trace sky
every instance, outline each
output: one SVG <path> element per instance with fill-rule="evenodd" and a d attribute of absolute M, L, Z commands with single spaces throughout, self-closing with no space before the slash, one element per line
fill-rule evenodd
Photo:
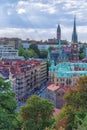
<path fill-rule="evenodd" d="M 76 14 L 76 20 L 78 39 L 80 41 L 87 41 L 87 0 L 0 0 L 0 37 L 16 37 L 24 39 L 30 38 L 28 39 L 42 40 L 46 40 L 52 38 L 56 38 L 56 33 L 58 24 L 60 24 L 61 28 L 61 39 L 70 41 L 72 36 L 73 24 L 74 17 Z"/>

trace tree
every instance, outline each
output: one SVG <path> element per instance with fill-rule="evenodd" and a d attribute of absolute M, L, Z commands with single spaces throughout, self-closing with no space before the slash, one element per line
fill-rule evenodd
<path fill-rule="evenodd" d="M 47 58 L 48 53 L 45 49 L 45 51 L 41 51 L 40 54 L 40 58 Z"/>
<path fill-rule="evenodd" d="M 83 119 L 81 123 L 82 123 L 80 126 L 78 123 L 78 128 L 75 130 L 87 130 L 87 114 L 86 117 Z"/>
<path fill-rule="evenodd" d="M 77 124 L 80 123 L 81 125 L 81 120 L 85 120 L 84 119 L 87 113 L 87 76 L 83 76 L 85 77 L 80 77 L 78 81 L 78 84 L 75 90 L 70 89 L 66 94 L 65 97 L 66 102 L 66 106 L 64 107 L 66 107 L 67 119 L 67 128 L 71 128 L 71 130 L 75 128 L 77 128 Z"/>
<path fill-rule="evenodd" d="M 18 52 L 19 54 L 19 56 L 23 56 L 24 55 L 24 51 L 26 51 L 22 48 L 24 47 L 20 47 Z"/>
<path fill-rule="evenodd" d="M 82 124 L 82 120 L 84 120 L 87 114 L 87 76 L 83 76 L 85 77 L 81 77 L 78 79 L 78 83 L 77 86 L 74 90 L 71 88 L 69 88 L 69 89 L 65 95 L 65 99 L 66 103 L 64 107 L 64 111 L 65 110 L 63 115 L 64 115 L 63 119 L 66 118 L 66 123 L 67 121 L 65 128 L 65 130 L 73 130 L 78 128 L 78 124 L 82 125 L 80 124 Z M 59 121 L 58 119 L 57 123 Z"/>
<path fill-rule="evenodd" d="M 84 51 L 85 47 L 84 44 L 81 48 L 80 46 L 79 54 L 79 58 L 81 61 L 84 57 L 85 59 L 85 55 Z"/>
<path fill-rule="evenodd" d="M 85 54 L 84 53 L 80 53 L 79 56 L 80 61 L 81 60 L 85 58 Z"/>
<path fill-rule="evenodd" d="M 37 45 L 35 44 L 31 44 L 29 47 L 30 51 L 31 49 L 34 50 L 34 51 L 40 58 L 40 50 L 39 50 Z"/>
<path fill-rule="evenodd" d="M 23 54 L 24 58 L 38 58 L 38 55 L 33 51 L 35 50 L 25 50 Z"/>
<path fill-rule="evenodd" d="M 30 49 L 29 51 L 28 49 L 29 57 L 30 58 L 38 58 L 38 56 L 36 52 L 34 50 Z"/>
<path fill-rule="evenodd" d="M 30 54 L 28 50 L 24 50 L 23 56 L 25 57 L 23 58 L 29 58 L 30 56 Z"/>
<path fill-rule="evenodd" d="M 26 50 L 21 47 L 19 49 L 19 56 L 23 56 L 25 58 L 38 58 L 38 56 L 35 52 L 35 51 L 31 49 L 27 50 Z"/>
<path fill-rule="evenodd" d="M 20 113 L 20 117 L 21 121 L 23 124 L 23 126 L 24 130 L 43 130 L 47 127 L 50 126 L 53 120 L 53 116 L 52 118 L 54 108 L 52 103 L 47 101 L 46 99 L 42 99 L 39 97 L 35 95 L 33 96 L 29 99 L 28 98 L 27 105 L 22 107 Z"/>
<path fill-rule="evenodd" d="M 50 46 L 48 49 L 50 52 L 55 49 L 53 46 Z"/>
<path fill-rule="evenodd" d="M 16 108 L 16 104 L 15 95 L 12 91 L 10 84 L 10 82 L 5 82 L 3 78 L 0 78 L 0 130 L 13 130 L 14 127 L 15 129 L 15 124 L 14 123 L 16 119 L 16 111 L 15 113 Z"/>

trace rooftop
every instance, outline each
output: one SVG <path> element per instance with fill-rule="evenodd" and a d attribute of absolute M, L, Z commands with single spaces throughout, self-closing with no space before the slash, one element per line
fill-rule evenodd
<path fill-rule="evenodd" d="M 55 91 L 59 89 L 61 87 L 54 85 L 56 84 L 49 84 L 47 87 L 48 90 Z"/>
<path fill-rule="evenodd" d="M 64 62 L 59 63 L 55 66 L 53 61 L 51 61 L 51 65 L 49 69 L 49 72 L 56 72 L 57 74 L 56 73 L 57 78 L 69 78 L 73 76 L 74 75 L 78 75 L 79 77 L 82 76 L 87 76 L 87 63 L 77 62 L 78 63 Z"/>

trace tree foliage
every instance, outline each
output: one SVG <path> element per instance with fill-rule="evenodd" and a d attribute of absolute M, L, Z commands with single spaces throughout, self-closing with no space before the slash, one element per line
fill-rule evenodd
<path fill-rule="evenodd" d="M 16 127 L 15 126 L 14 122 L 16 119 L 16 112 L 15 114 L 16 107 L 15 94 L 12 92 L 11 87 L 9 82 L 5 82 L 4 79 L 0 78 L 0 130 L 14 130 L 12 129 Z"/>
<path fill-rule="evenodd" d="M 24 55 L 24 51 L 25 51 L 23 47 L 20 47 L 18 52 L 19 54 L 19 56 L 23 56 Z"/>
<path fill-rule="evenodd" d="M 25 58 L 38 58 L 38 57 L 37 53 L 33 50 L 32 49 L 26 50 L 21 47 L 19 49 L 19 56 L 23 56 Z"/>
<path fill-rule="evenodd" d="M 54 108 L 52 104 L 53 103 L 51 103 L 44 99 L 42 99 L 39 97 L 35 95 L 33 96 L 29 99 L 28 98 L 27 105 L 22 107 L 20 113 L 20 117 L 21 121 L 23 124 L 23 126 L 24 130 L 43 130 L 47 127 L 51 125 L 53 117 L 52 119 L 52 116 Z"/>
<path fill-rule="evenodd" d="M 39 50 L 37 45 L 35 44 L 31 44 L 29 47 L 30 51 L 32 49 L 33 51 L 34 49 L 34 51 L 38 56 L 39 58 L 40 56 L 40 50 Z"/>
<path fill-rule="evenodd" d="M 50 52 L 56 48 L 52 46 L 51 46 L 47 49 L 50 51 Z"/>
<path fill-rule="evenodd" d="M 81 46 L 83 47 L 80 47 L 79 54 L 79 58 L 81 61 L 84 57 L 85 59 L 85 53 L 84 52 L 85 46 Z"/>
<path fill-rule="evenodd" d="M 78 128 L 75 130 L 87 130 L 87 114 L 84 119 L 81 121 L 81 125 L 79 124 L 78 123 Z"/>
<path fill-rule="evenodd" d="M 19 56 L 23 56 L 25 58 L 47 58 L 47 56 L 48 52 L 46 50 L 42 51 L 39 50 L 37 45 L 36 44 L 32 44 L 30 45 L 28 50 L 26 50 L 22 47 L 19 48 Z"/>
<path fill-rule="evenodd" d="M 25 50 L 24 52 L 24 56 L 23 54 L 24 58 L 38 58 L 38 55 L 33 51 L 35 50 Z"/>
<path fill-rule="evenodd" d="M 83 76 L 85 77 L 80 77 L 78 81 L 77 87 L 74 89 L 70 88 L 67 92 L 65 96 L 65 99 L 66 103 L 64 107 L 65 112 L 64 110 L 62 114 L 63 115 L 64 115 L 62 119 L 66 118 L 66 121 L 65 130 L 73 130 L 78 128 L 78 124 L 81 125 L 83 120 L 84 120 L 87 114 L 87 76 Z M 59 118 L 57 122 L 60 121 Z M 61 114 L 60 112 L 59 116 Z"/>
<path fill-rule="evenodd" d="M 45 49 L 45 51 L 40 51 L 40 58 L 47 58 L 48 53 Z"/>
<path fill-rule="evenodd" d="M 85 56 L 84 52 L 83 52 L 79 54 L 79 59 L 81 60 L 85 58 Z"/>

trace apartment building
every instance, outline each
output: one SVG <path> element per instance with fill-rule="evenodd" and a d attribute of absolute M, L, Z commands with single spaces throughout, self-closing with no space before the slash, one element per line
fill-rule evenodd
<path fill-rule="evenodd" d="M 47 80 L 47 61 L 43 61 L 45 62 L 41 62 L 40 65 L 40 78 L 41 86 L 43 82 L 44 84 Z"/>
<path fill-rule="evenodd" d="M 47 86 L 46 93 L 46 98 L 51 102 L 52 102 L 55 107 L 60 109 L 61 108 L 62 108 L 65 102 L 64 98 L 63 98 L 65 93 L 67 89 L 68 88 L 64 87 L 57 86 L 54 84 L 50 84 Z"/>
<path fill-rule="evenodd" d="M 6 66 L 9 66 L 10 76 L 9 74 L 9 79 L 10 79 L 13 90 L 14 91 L 16 95 L 16 99 L 17 101 L 22 100 L 28 99 L 26 98 L 31 94 L 33 94 L 36 90 L 41 88 L 43 84 L 47 81 L 47 62 L 43 60 L 39 60 L 39 59 L 37 60 L 26 60 L 28 61 L 24 60 L 3 60 L 3 64 Z"/>
<path fill-rule="evenodd" d="M 13 48 L 13 46 L 4 45 L 0 45 L 0 58 L 6 58 L 7 57 L 8 58 L 14 56 L 12 57 L 17 57 L 18 55 L 18 50 Z"/>

